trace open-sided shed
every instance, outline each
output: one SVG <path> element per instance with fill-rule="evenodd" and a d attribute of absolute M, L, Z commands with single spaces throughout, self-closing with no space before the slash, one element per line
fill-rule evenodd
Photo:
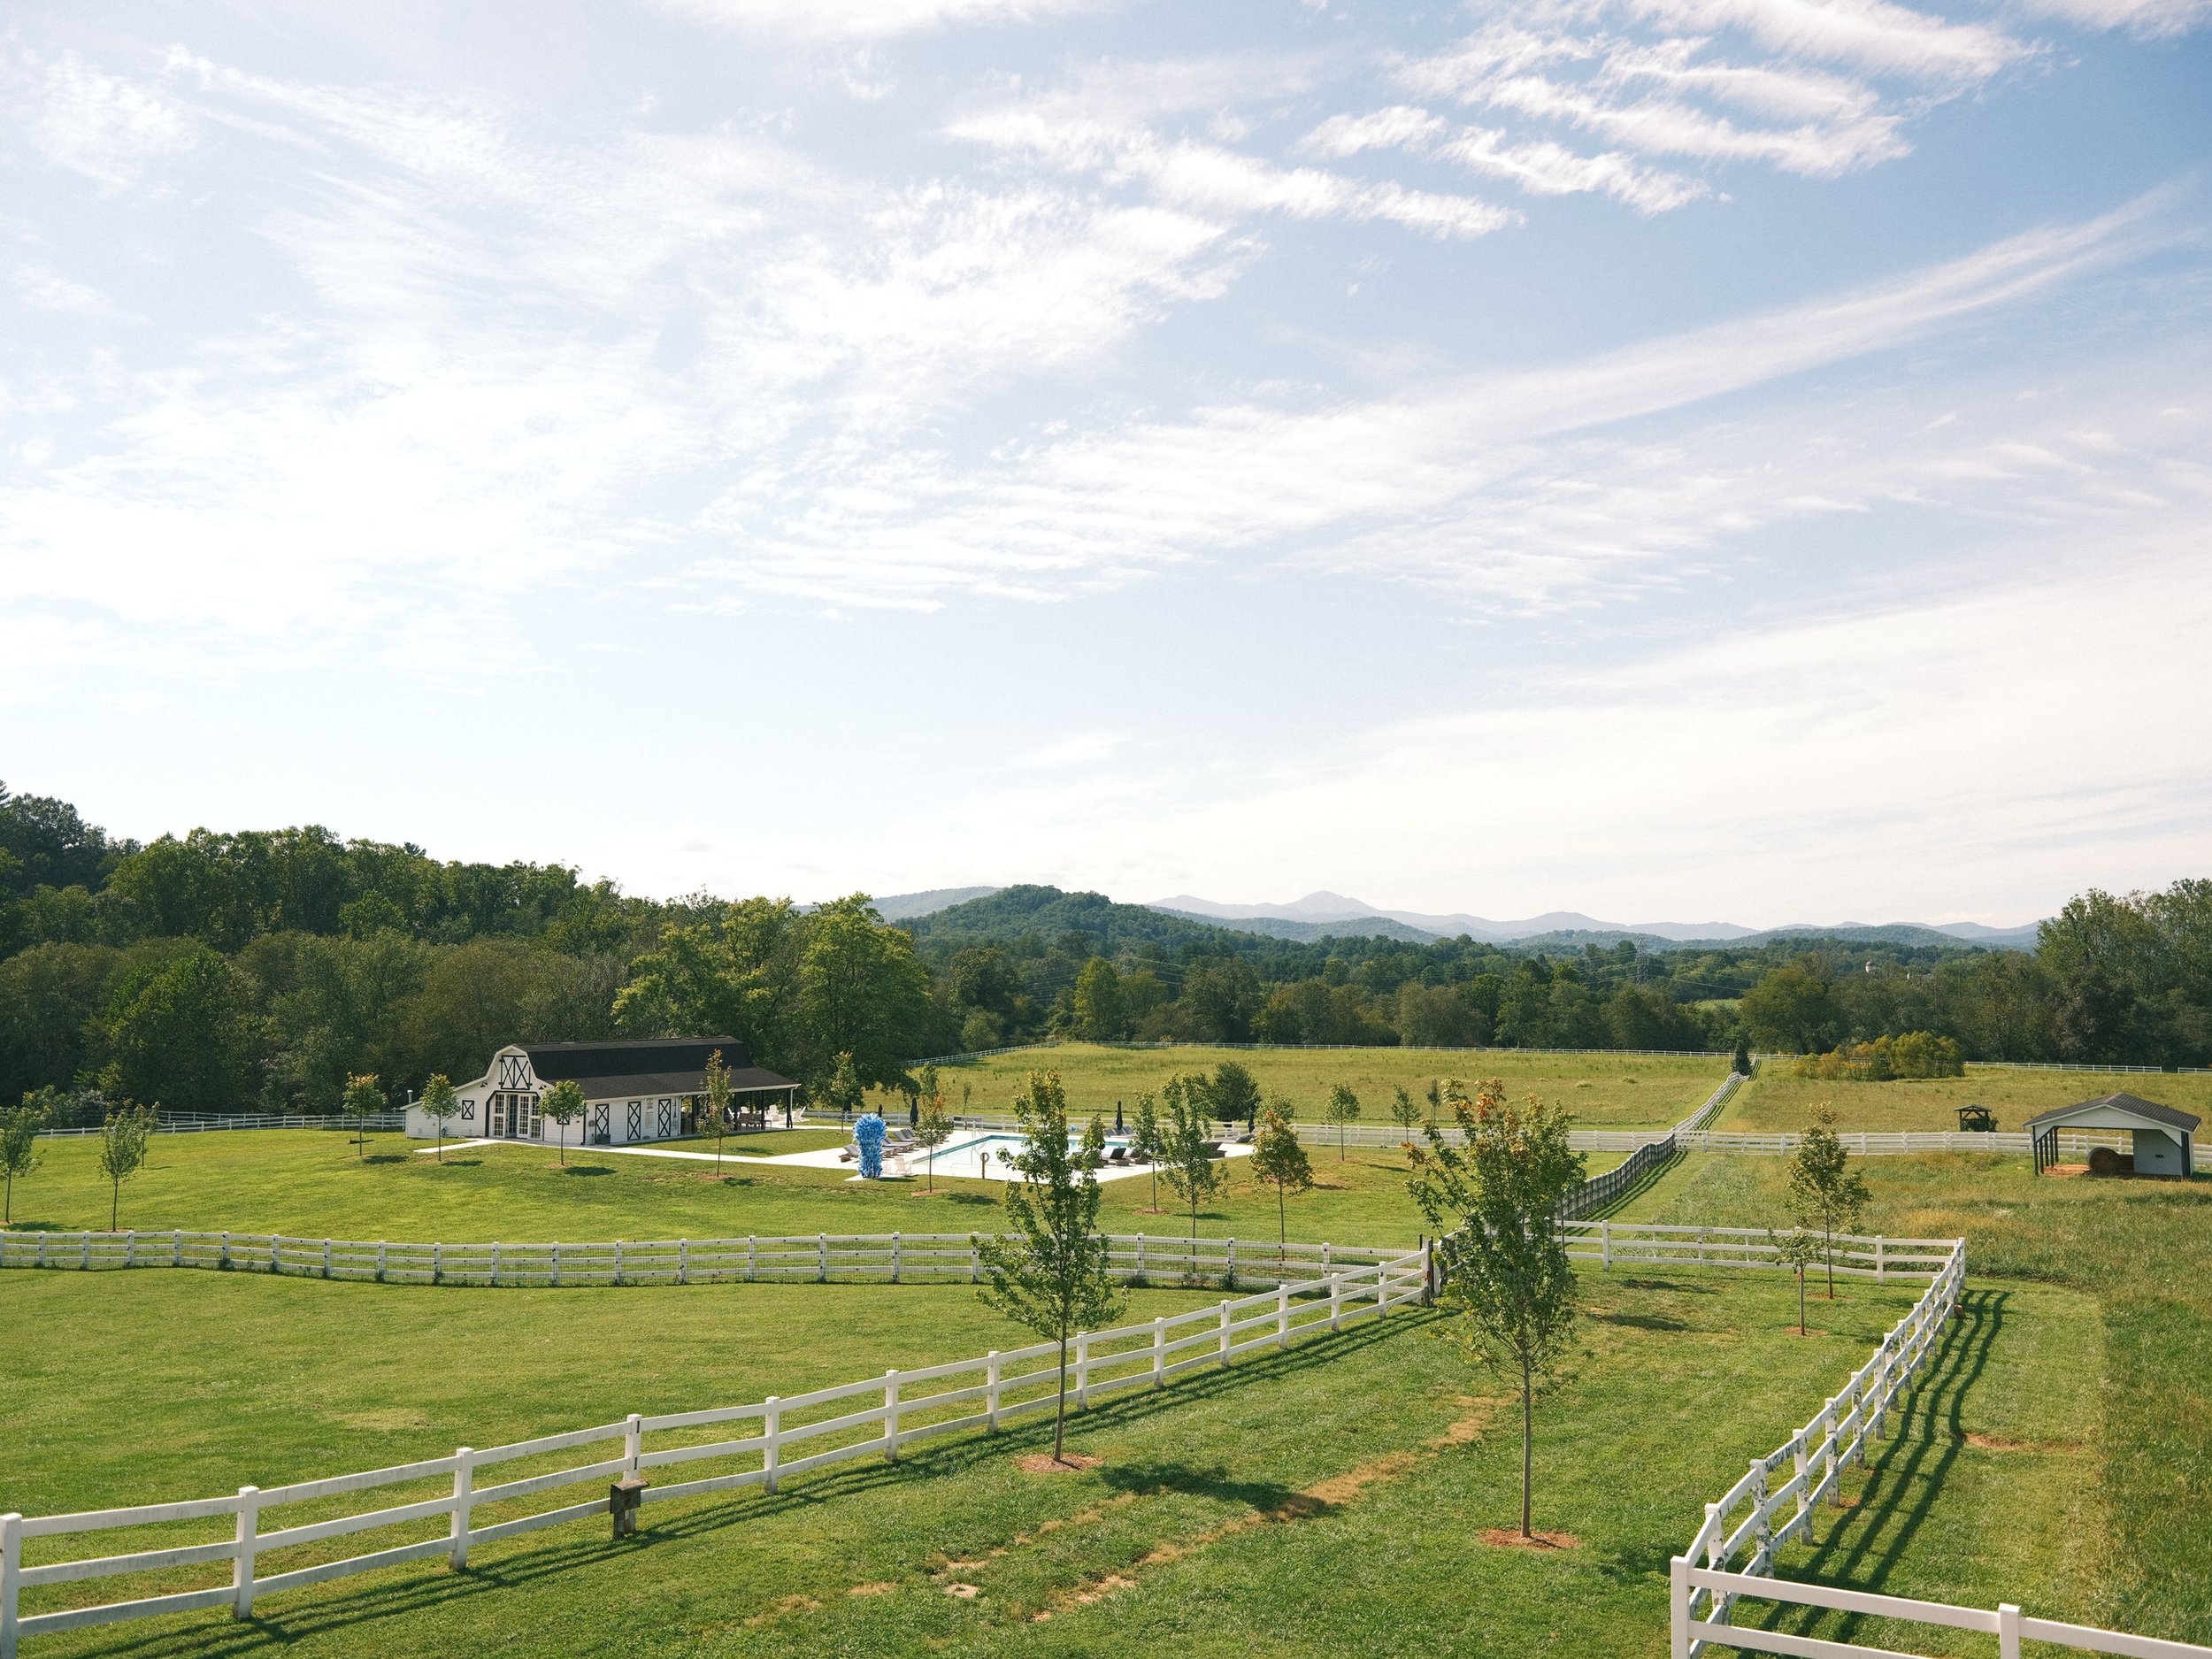
<path fill-rule="evenodd" d="M 2032 1136 L 2038 1174 L 2059 1162 L 2058 1138 L 2060 1130 L 2129 1132 L 2132 1147 L 2131 1173 L 2187 1178 L 2193 1170 L 2193 1137 L 2202 1120 L 2197 1116 L 2125 1093 L 2116 1094 L 2046 1111 L 2028 1119 L 2025 1126 Z"/>

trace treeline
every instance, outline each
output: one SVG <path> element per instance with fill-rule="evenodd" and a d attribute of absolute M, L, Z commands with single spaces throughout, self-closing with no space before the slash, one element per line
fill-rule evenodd
<path fill-rule="evenodd" d="M 2091 891 L 2047 926 L 2035 954 L 1841 940 L 1651 952 L 1627 940 L 1567 954 L 1517 950 L 1463 938 L 1423 944 L 1384 938 L 1286 941 L 1210 926 L 1092 895 L 1019 887 L 895 927 L 856 895 L 808 910 L 787 900 L 636 899 L 561 865 L 439 863 L 414 846 L 342 840 L 319 827 L 165 837 L 145 846 L 110 838 L 63 802 L 0 792 L 0 1102 L 35 1089 L 83 1090 L 184 1109 L 331 1110 L 351 1073 L 375 1073 L 397 1099 L 434 1072 L 473 1077 L 500 1043 L 727 1032 L 744 1039 L 757 1062 L 822 1089 L 848 1054 L 862 1083 L 895 1086 L 919 1056 L 1063 1037 L 1319 1044 L 1730 1049 L 1740 1036 L 1761 1048 L 1816 1054 L 1922 1032 L 1955 1043 L 1965 1058 L 2212 1064 L 2212 881 L 2124 898 Z"/>

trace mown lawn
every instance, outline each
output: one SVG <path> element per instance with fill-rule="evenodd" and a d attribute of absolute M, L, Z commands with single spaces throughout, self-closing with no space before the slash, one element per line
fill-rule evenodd
<path fill-rule="evenodd" d="M 2001 1130 L 2018 1131 L 2027 1118 L 2043 1110 L 2122 1091 L 2212 1118 L 2212 1074 L 2102 1073 L 1976 1067 L 1962 1078 L 1897 1080 L 1876 1083 L 1829 1081 L 1795 1077 L 1788 1059 L 1764 1059 L 1751 1081 L 1736 1092 L 1714 1127 L 1729 1130 L 1786 1131 L 1802 1129 L 1822 1105 L 1833 1110 L 1839 1128 L 1872 1131 L 1956 1130 L 1958 1107 L 1977 1103 L 1991 1109 Z"/>
<path fill-rule="evenodd" d="M 1002 1184 L 973 1180 L 849 1182 L 842 1171 L 767 1166 L 733 1153 L 718 1178 L 707 1163 L 571 1148 L 565 1166 L 553 1148 L 524 1142 L 447 1149 L 443 1162 L 395 1133 L 370 1136 L 365 1162 L 349 1137 L 322 1131 L 231 1131 L 152 1137 L 149 1167 L 122 1188 L 121 1223 L 125 1227 L 275 1232 L 315 1238 L 528 1241 L 828 1233 L 997 1232 L 1002 1215 Z M 1398 1148 L 1355 1148 L 1341 1157 L 1317 1124 L 1307 1129 L 1317 1187 L 1286 1200 L 1289 1237 L 1361 1244 L 1412 1243 L 1425 1225 L 1404 1190 L 1407 1160 Z M 98 1174 L 95 1137 L 41 1141 L 42 1168 L 15 1187 L 16 1225 L 73 1230 L 109 1225 L 110 1189 Z M 1274 1189 L 1257 1185 L 1244 1160 L 1227 1160 L 1228 1187 L 1201 1208 L 1197 1225 L 1204 1235 L 1273 1240 L 1279 1230 Z M 1191 1223 L 1163 1181 L 1156 1214 L 1148 1177 L 1105 1182 L 1102 1217 L 1110 1231 L 1187 1233 Z M 1618 1155 L 1591 1155 L 1592 1173 L 1617 1163 Z M 818 1142 L 846 1139 L 843 1132 L 799 1132 Z"/>
<path fill-rule="evenodd" d="M 1898 1236 L 1963 1236 L 1992 1356 L 1985 1379 L 1965 1392 L 1965 1402 L 2009 1400 L 1988 1432 L 2013 1444 L 1985 1448 L 1945 1441 L 1935 1425 L 1920 1468 L 1940 1475 L 1943 1494 L 2041 1462 L 2054 1492 L 2073 1487 L 2100 1506 L 2110 1542 L 2094 1549 L 2098 1510 L 2082 1509 L 2083 1527 L 2049 1537 L 2052 1561 L 2076 1564 L 2096 1619 L 2147 1634 L 2212 1642 L 2212 1181 L 2101 1181 L 2034 1177 L 2024 1157 L 1870 1158 L 1859 1165 L 1874 1194 L 1866 1229 Z M 1779 1210 L 1786 1164 L 1780 1157 L 1694 1157 L 1629 1203 L 1623 1218 L 1768 1225 Z M 1908 1562 L 1925 1559 L 1920 1539 L 1947 1536 L 1934 1523 L 1909 1523 L 1916 1500 L 1886 1526 L 1909 1546 Z M 2085 1395 L 2064 1379 L 2095 1355 L 2102 1389 Z M 2016 1526 L 2049 1526 L 2047 1505 L 2024 1508 Z M 2021 1356 L 2021 1380 L 2006 1385 L 1997 1355 Z M 1995 1535 L 1971 1544 L 1983 1551 L 2003 1541 Z"/>
<path fill-rule="evenodd" d="M 1067 1090 L 1071 1115 L 1101 1114 L 1110 1125 L 1117 1100 L 1131 1107 L 1144 1090 L 1157 1091 L 1175 1074 L 1212 1070 L 1227 1058 L 1248 1067 L 1265 1094 L 1287 1095 L 1302 1122 L 1317 1122 L 1333 1085 L 1348 1084 L 1363 1103 L 1362 1123 L 1388 1125 L 1394 1088 L 1402 1086 L 1421 1102 L 1432 1080 L 1455 1077 L 1471 1086 L 1477 1079 L 1499 1077 L 1516 1098 L 1530 1092 L 1565 1105 L 1591 1126 L 1671 1125 L 1695 1109 L 1727 1075 L 1726 1059 L 1489 1049 L 1456 1051 L 1374 1048 L 1240 1050 L 1192 1044 L 1155 1050 L 1069 1042 L 1034 1048 L 941 1069 L 942 1082 L 953 1110 L 1005 1110 L 1032 1070 L 1058 1071 Z"/>
<path fill-rule="evenodd" d="M 1080 1416 L 1071 1443 L 1102 1462 L 1077 1475 L 1022 1472 L 1047 1430 L 960 1437 L 786 1486 L 649 1508 L 644 1538 L 617 1546 L 593 1523 L 478 1548 L 465 1574 L 423 1564 L 268 1598 L 248 1625 L 205 1613 L 39 1640 L 27 1655 L 1659 1655 L 1665 1650 L 1666 1561 L 1696 1526 L 1703 1502 L 1809 1414 L 1909 1304 L 1913 1290 L 1855 1286 L 1798 1339 L 1785 1283 L 1724 1271 L 1586 1274 L 1582 1356 L 1540 1419 L 1538 1524 L 1579 1542 L 1536 1553 L 1479 1541 L 1513 1518 L 1518 1445 L 1503 1392 L 1416 1311 Z M 0 1325 L 38 1338 L 0 1348 L 0 1380 L 19 1411 L 0 1447 L 0 1503 L 30 1510 L 224 1491 L 654 1410 L 795 1389 L 1010 1340 L 964 1289 L 802 1286 L 485 1292 L 148 1271 L 0 1275 Z M 1878 1475 L 1832 1535 L 1859 1580 L 1927 1594 L 1977 1594 L 1997 1579 L 2042 1611 L 2086 1613 L 2093 1587 L 2044 1550 L 2049 1520 L 2078 1498 L 2043 1457 L 1956 1457 L 1975 1477 L 1928 1485 L 1926 1463 Z M 2055 1388 L 2070 1413 L 2094 1409 L 2099 1348 L 2070 1340 L 2082 1297 L 2032 1286 L 1964 1324 L 1939 1357 L 1923 1410 L 1889 1458 L 1953 1448 L 1957 1433 L 2028 1434 L 2037 1391 Z M 1883 1480 L 1893 1480 L 1911 1525 L 1877 1522 Z"/>

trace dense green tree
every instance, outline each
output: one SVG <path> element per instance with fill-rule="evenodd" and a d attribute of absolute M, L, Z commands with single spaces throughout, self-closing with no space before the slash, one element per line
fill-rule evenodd
<path fill-rule="evenodd" d="M 1076 1034 L 1092 1041 L 1116 1041 L 1125 1034 L 1125 1018 L 1120 976 L 1113 964 L 1103 957 L 1094 956 L 1086 962 L 1072 989 Z"/>
<path fill-rule="evenodd" d="M 432 1122 L 437 1136 L 437 1159 L 442 1164 L 446 1126 L 458 1112 L 458 1100 L 452 1084 L 444 1074 L 432 1074 L 426 1081 L 418 1107 Z"/>
<path fill-rule="evenodd" d="M 365 1140 L 369 1118 L 388 1110 L 388 1099 L 375 1074 L 349 1076 L 341 1101 L 341 1110 L 354 1122 L 357 1155 L 365 1160 Z"/>
<path fill-rule="evenodd" d="M 206 944 L 195 943 L 162 965 L 146 964 L 124 975 L 112 992 L 104 1028 L 111 1094 L 161 1103 L 174 1110 L 233 1110 L 249 1102 L 254 1092 L 260 1031 L 251 1011 L 249 987 L 231 963 Z"/>
<path fill-rule="evenodd" d="M 1812 1052 L 1832 1047 L 1842 1033 L 1842 1021 L 1832 982 L 1820 972 L 1818 964 L 1810 961 L 1779 968 L 1765 975 L 1743 998 L 1741 1015 L 1748 1037 L 1762 1048 L 1794 1054 Z"/>
<path fill-rule="evenodd" d="M 1218 1064 L 1205 1090 L 1212 1115 L 1228 1123 L 1242 1120 L 1249 1127 L 1254 1125 L 1262 1099 L 1261 1090 L 1250 1070 L 1236 1060 L 1225 1059 Z"/>

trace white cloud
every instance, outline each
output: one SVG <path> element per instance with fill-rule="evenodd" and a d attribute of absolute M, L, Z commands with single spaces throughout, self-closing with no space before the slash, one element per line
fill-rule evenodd
<path fill-rule="evenodd" d="M 2055 19 L 2086 28 L 2121 31 L 2142 38 L 2171 37 L 2193 31 L 2212 21 L 2212 0 L 2025 0 L 2026 10 L 2039 16 Z"/>
<path fill-rule="evenodd" d="M 194 141 L 193 125 L 181 109 L 141 83 L 106 74 L 71 51 L 44 61 L 27 52 L 19 52 L 4 75 L 33 148 L 50 164 L 74 171 L 112 190 L 134 183 L 150 161 L 188 147 Z"/>
<path fill-rule="evenodd" d="M 1103 9 L 1109 0 L 657 0 L 664 10 L 718 26 L 807 40 L 843 41 L 883 39 L 962 26 L 1029 24 L 1074 12 Z"/>

